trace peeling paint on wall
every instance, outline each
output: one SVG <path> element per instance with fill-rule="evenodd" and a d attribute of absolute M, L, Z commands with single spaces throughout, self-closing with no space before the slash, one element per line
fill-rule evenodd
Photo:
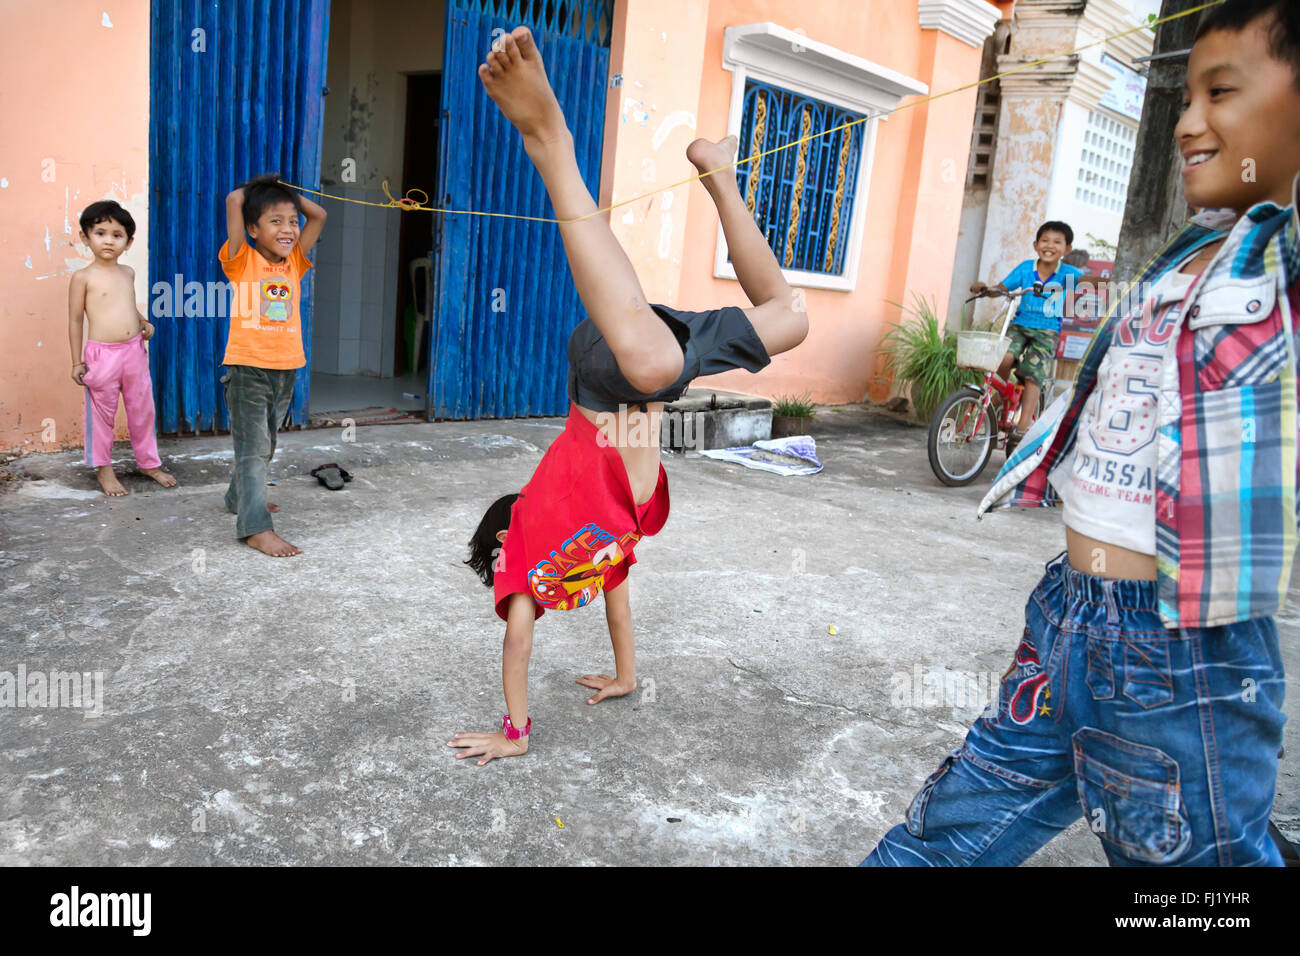
<path fill-rule="evenodd" d="M 643 100 L 635 100 L 628 98 L 624 100 L 621 119 L 622 122 L 627 122 L 630 115 L 633 120 L 642 126 L 646 126 L 649 119 L 649 112 L 645 108 L 645 104 Z"/>
<path fill-rule="evenodd" d="M 685 126 L 693 131 L 697 128 L 694 114 L 684 110 L 678 110 L 671 113 L 662 120 L 652 139 L 652 145 L 655 150 L 659 150 L 670 134 L 679 126 Z"/>
<path fill-rule="evenodd" d="M 670 190 L 662 194 L 661 207 L 661 225 L 656 252 L 661 260 L 668 259 L 671 255 L 672 250 L 673 218 L 669 210 L 673 202 L 674 191 Z"/>
<path fill-rule="evenodd" d="M 70 381 L 67 339 L 67 276 L 90 263 L 88 251 L 76 247 L 77 214 L 91 198 L 106 197 L 125 203 L 138 223 L 135 241 L 123 262 L 136 270 L 137 285 L 147 279 L 147 158 L 149 103 L 149 4 L 113 4 L 111 16 L 77 0 L 47 0 L 39 5 L 10 5 L 13 33 L 27 38 L 22 49 L 0 62 L 0 86 L 18 90 L 43 68 L 48 50 L 56 46 L 78 48 L 91 44 L 118 67 L 105 74 L 89 62 L 72 61 L 56 78 L 43 82 L 39 101 L 19 117 L 22 135 L 6 144 L 4 166 L 33 170 L 31 177 L 17 176 L 14 191 L 6 193 L 8 234 L 0 243 L 0 283 L 8 293 L 0 309 L 0 350 L 11 359 L 0 370 L 0 390 L 7 398 L 0 406 L 0 450 L 48 451 L 80 445 L 83 438 L 84 393 Z M 101 94 L 93 104 L 85 99 L 86 88 Z M 9 178 L 3 177 L 0 188 L 9 189 Z"/>

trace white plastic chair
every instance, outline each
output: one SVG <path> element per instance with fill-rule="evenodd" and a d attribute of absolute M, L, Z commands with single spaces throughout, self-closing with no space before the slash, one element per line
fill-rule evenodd
<path fill-rule="evenodd" d="M 418 371 L 419 358 L 422 354 L 421 343 L 423 331 L 429 320 L 431 289 L 431 260 L 428 256 L 411 260 L 409 267 L 412 302 L 414 306 L 415 316 L 411 362 L 411 371 Z"/>

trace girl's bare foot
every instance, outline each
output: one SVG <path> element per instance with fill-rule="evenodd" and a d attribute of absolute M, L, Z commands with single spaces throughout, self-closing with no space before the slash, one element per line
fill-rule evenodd
<path fill-rule="evenodd" d="M 164 471 L 160 468 L 140 469 L 142 474 L 152 478 L 159 484 L 164 487 L 173 487 L 177 485 L 177 479 L 172 475 Z"/>
<path fill-rule="evenodd" d="M 268 530 L 249 536 L 246 540 L 248 545 L 265 554 L 275 557 L 287 557 L 301 554 L 302 550 L 281 538 L 272 530 Z"/>
<path fill-rule="evenodd" d="M 478 69 L 478 75 L 488 95 L 522 136 L 526 150 L 536 149 L 569 135 L 562 110 L 548 80 L 540 53 L 528 28 L 521 25 L 499 39 Z"/>
<path fill-rule="evenodd" d="M 702 138 L 697 139 L 688 145 L 686 152 L 687 159 L 702 173 L 714 172 L 710 175 L 704 177 L 699 181 L 707 188 L 727 184 L 735 188 L 735 169 L 734 164 L 738 143 L 737 138 L 732 134 L 719 141 L 715 142 Z"/>
<path fill-rule="evenodd" d="M 111 465 L 97 467 L 96 477 L 105 496 L 125 496 L 129 493 L 121 484 L 114 472 Z"/>

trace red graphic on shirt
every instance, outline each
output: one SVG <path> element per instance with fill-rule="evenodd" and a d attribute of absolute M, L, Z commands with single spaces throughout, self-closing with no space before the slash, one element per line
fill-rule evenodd
<path fill-rule="evenodd" d="M 1042 698 L 1050 695 L 1049 676 L 1042 667 L 1036 650 L 1026 637 L 1017 650 L 1013 664 L 1002 677 L 1007 701 L 1007 714 L 1014 723 L 1021 725 L 1029 723 L 1040 710 L 1045 713 L 1050 712 L 1041 702 Z"/>
<path fill-rule="evenodd" d="M 618 539 L 594 523 L 588 523 L 564 542 L 560 549 L 541 561 L 529 574 L 529 585 L 535 600 L 542 606 L 550 609 L 567 610 L 583 607 L 592 601 L 603 589 L 605 574 L 613 567 L 621 563 L 642 535 L 632 530 Z"/>

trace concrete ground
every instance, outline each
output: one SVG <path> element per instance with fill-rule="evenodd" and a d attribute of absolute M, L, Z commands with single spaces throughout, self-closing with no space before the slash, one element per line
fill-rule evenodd
<path fill-rule="evenodd" d="M 371 427 L 367 430 L 284 433 L 273 472 L 279 531 L 307 552 L 296 559 L 269 559 L 238 543 L 221 502 L 231 458 L 229 437 L 164 440 L 161 453 L 182 484 L 172 491 L 129 476 L 129 499 L 105 500 L 74 453 L 23 458 L 12 467 L 25 478 L 0 493 L 0 670 L 104 672 L 102 716 L 67 708 L 0 709 L 0 864 L 856 864 L 903 814 L 912 795 L 981 712 L 980 691 L 1004 671 L 1023 631 L 1023 602 L 1064 539 L 1056 512 L 973 517 L 995 467 L 968 489 L 945 489 L 929 474 L 923 433 L 862 406 L 822 409 L 813 429 L 826 470 L 811 478 L 784 478 L 696 457 L 666 456 L 674 509 L 664 533 L 641 543 L 632 582 L 640 691 L 589 708 L 576 676 L 613 669 L 601 610 L 546 614 L 536 629 L 529 699 L 536 731 L 529 754 L 478 767 L 445 746 L 455 731 L 495 729 L 504 710 L 500 679 L 502 629 L 487 592 L 462 563 L 464 544 L 490 499 L 523 485 L 562 421 L 543 419 Z M 1274 817 L 1300 829 L 1300 723 L 1290 721 Z M 1079 822 L 1032 859 L 1042 865 L 1105 863 L 1094 836 Z M 1289 673 L 1300 673 L 1300 605 L 1295 590 L 1279 625 Z M 941 668 L 972 676 L 945 699 L 913 694 L 913 683 Z M 329 492 L 307 474 L 314 465 L 337 460 L 357 476 L 344 492 Z"/>

